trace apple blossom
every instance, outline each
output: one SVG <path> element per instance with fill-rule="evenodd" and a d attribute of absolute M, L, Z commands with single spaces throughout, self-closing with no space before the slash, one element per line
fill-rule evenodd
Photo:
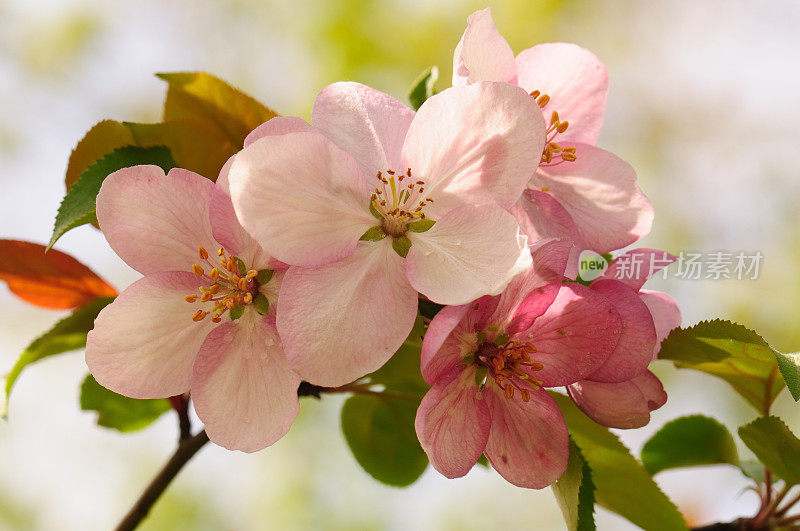
<path fill-rule="evenodd" d="M 608 427 L 623 428 L 637 428 L 646 425 L 650 419 L 650 412 L 659 408 L 666 402 L 667 396 L 660 381 L 646 366 L 655 359 L 664 338 L 681 323 L 680 311 L 674 300 L 664 293 L 640 289 L 647 278 L 676 259 L 666 252 L 649 249 L 635 249 L 613 260 L 603 275 L 591 283 L 590 287 L 606 296 L 615 306 L 623 319 L 623 331 L 618 346 L 601 367 L 585 379 L 568 386 L 568 392 L 578 406 L 593 420 Z"/>
<path fill-rule="evenodd" d="M 244 227 L 264 249 L 289 266 L 280 291 L 277 324 L 290 365 L 305 379 L 317 385 L 332 386 L 348 383 L 382 366 L 410 333 L 417 311 L 418 291 L 439 304 L 464 304 L 486 294 L 496 294 L 530 264 L 530 254 L 513 216 L 507 212 L 526 187 L 529 167 L 537 162 L 544 142 L 544 123 L 536 103 L 521 89 L 507 84 L 485 82 L 446 90 L 428 100 L 416 113 L 390 96 L 356 83 L 337 83 L 324 88 L 315 101 L 312 114 L 313 127 L 301 120 L 274 119 L 262 127 L 278 132 L 261 138 L 257 129 L 230 168 L 231 191 L 236 212 Z"/>
<path fill-rule="evenodd" d="M 432 387 L 423 399 L 417 413 L 416 430 L 420 441 L 434 467 L 448 478 L 464 476 L 483 453 L 503 477 L 517 486 L 536 488 L 548 486 L 564 472 L 568 457 L 568 432 L 562 413 L 545 388 L 567 385 L 583 379 L 603 365 L 619 340 L 621 323 L 618 313 L 605 297 L 578 283 L 562 284 L 562 277 L 571 243 L 551 239 L 534 251 L 534 263 L 528 271 L 514 279 L 500 296 L 487 296 L 467 305 L 446 307 L 434 317 L 423 341 L 421 364 L 422 375 Z"/>
<path fill-rule="evenodd" d="M 160 398 L 190 392 L 197 412 L 211 440 L 230 449 L 256 451 L 273 443 L 286 433 L 299 412 L 297 393 L 300 378 L 288 368 L 275 327 L 274 308 L 283 271 L 277 269 L 282 266 L 263 251 L 238 225 L 227 190 L 228 162 L 216 184 L 187 170 L 172 169 L 167 176 L 158 166 L 138 166 L 119 170 L 106 178 L 97 197 L 97 219 L 111 247 L 129 265 L 145 276 L 123 291 L 115 301 L 101 311 L 87 340 L 86 361 L 97 382 L 113 391 L 134 398 Z"/>
<path fill-rule="evenodd" d="M 636 183 L 636 173 L 628 164 L 611 153 L 594 146 L 602 124 L 608 85 L 606 68 L 594 54 L 574 44 L 562 43 L 539 44 L 523 51 L 515 57 L 508 43 L 499 33 L 493 22 L 490 8 L 469 15 L 466 29 L 454 52 L 453 87 L 484 81 L 502 81 L 520 86 L 535 100 L 543 113 L 547 124 L 547 136 L 538 167 L 531 167 L 530 187 L 550 194 L 559 202 L 574 220 L 586 248 L 602 253 L 627 246 L 649 232 L 653 218 L 653 208 Z M 531 239 L 547 235 L 528 234 Z"/>

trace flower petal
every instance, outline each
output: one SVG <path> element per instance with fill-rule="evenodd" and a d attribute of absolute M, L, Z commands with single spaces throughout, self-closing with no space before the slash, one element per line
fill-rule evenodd
<path fill-rule="evenodd" d="M 423 398 L 417 413 L 415 423 L 416 432 L 421 444 L 434 468 L 448 478 L 463 477 L 474 466 L 486 447 L 491 421 L 485 402 L 477 397 L 478 390 L 475 383 L 474 370 L 456 369 L 433 386 Z"/>
<path fill-rule="evenodd" d="M 465 304 L 487 294 L 492 295 L 500 293 L 515 275 L 526 270 L 531 263 L 531 257 L 524 240 L 520 242 L 518 226 L 513 217 L 500 207 L 488 205 L 478 207 L 465 205 L 450 212 L 442 218 L 428 231 L 420 233 L 408 232 L 412 245 L 406 260 L 406 269 L 411 286 L 438 304 L 454 305 Z"/>
<path fill-rule="evenodd" d="M 209 218 L 209 205 L 214 185 L 211 181 L 187 170 L 175 168 L 167 175 L 157 166 L 146 165 L 126 168 L 113 173 L 104 180 L 96 200 L 98 222 L 112 249 L 129 265 L 143 274 L 159 271 L 179 270 L 188 271 L 198 260 L 198 248 L 202 246 L 209 250 L 217 246 L 212 234 Z"/>
<path fill-rule="evenodd" d="M 582 237 L 573 219 L 562 205 L 548 193 L 537 190 L 528 189 L 524 191 L 518 202 L 512 207 L 510 211 L 518 221 L 521 231 L 528 236 L 529 245 L 533 245 L 543 239 L 550 238 L 567 238 L 573 241 L 575 245 L 571 248 L 569 260 L 563 275 L 573 279 L 577 277 L 578 272 L 580 252 L 585 249 Z"/>
<path fill-rule="evenodd" d="M 453 333 L 464 320 L 473 304 L 456 306 L 446 306 L 437 313 L 432 320 L 424 336 L 421 352 L 421 370 L 423 377 L 428 384 L 432 384 L 440 378 L 444 373 L 448 372 L 459 363 L 465 354 L 462 351 L 461 343 Z"/>
<path fill-rule="evenodd" d="M 509 482 L 519 487 L 540 489 L 548 486 L 560 477 L 566 469 L 568 458 L 568 433 L 566 423 L 554 399 L 544 390 L 530 391 L 530 400 L 525 403 L 519 393 L 507 400 L 497 386 L 490 382 L 484 389 L 484 394 L 492 419 L 490 434 L 485 453 L 493 468 Z"/>
<path fill-rule="evenodd" d="M 636 291 L 640 290 L 643 285 L 649 278 L 678 259 L 674 256 L 664 251 L 653 249 L 641 248 L 629 251 L 613 260 L 603 274 L 603 278 L 615 279 L 626 284 Z"/>
<path fill-rule="evenodd" d="M 537 90 L 550 96 L 550 103 L 544 108 L 545 115 L 549 117 L 553 110 L 558 111 L 561 121 L 569 121 L 569 127 L 565 132 L 558 135 L 558 141 L 581 142 L 594 145 L 598 137 L 603 121 L 609 82 L 605 66 L 593 53 L 576 45 L 567 43 L 545 43 L 522 51 L 516 58 L 518 84 L 528 92 Z"/>
<path fill-rule="evenodd" d="M 162 398 L 181 394 L 189 389 L 192 367 L 199 348 L 214 325 L 209 318 L 199 322 L 191 320 L 195 309 L 184 301 L 184 295 L 195 293 L 203 281 L 190 272 L 162 272 L 149 275 L 135 282 L 126 289 L 108 306 L 103 309 L 95 320 L 94 329 L 88 333 L 85 358 L 91 373 L 100 384 L 117 393 L 134 398 Z"/>
<path fill-rule="evenodd" d="M 450 88 L 428 99 L 418 111 L 408 131 L 403 150 L 403 168 L 410 167 L 415 177 L 425 182 L 426 196 L 435 200 L 425 208 L 426 215 L 437 220 L 443 214 L 461 204 L 482 204 L 496 202 L 508 209 L 516 202 L 540 160 L 544 142 L 545 127 L 539 108 L 531 97 L 518 87 L 504 83 L 481 82 L 472 85 Z"/>
<path fill-rule="evenodd" d="M 286 434 L 299 412 L 297 392 L 300 380 L 288 367 L 276 332 L 269 319 L 260 317 L 252 310 L 236 321 L 223 323 L 211 332 L 203 343 L 194 365 L 191 385 L 192 397 L 198 415 L 204 423 L 206 431 L 213 442 L 231 450 L 253 452 L 269 446 Z"/>
<path fill-rule="evenodd" d="M 307 122 L 301 118 L 292 116 L 277 116 L 262 124 L 249 133 L 244 141 L 243 146 L 247 147 L 258 140 L 267 136 L 280 135 L 295 132 L 309 132 L 313 130 L 312 126 Z"/>
<path fill-rule="evenodd" d="M 675 300 L 667 294 L 661 292 L 648 290 L 640 290 L 639 295 L 642 300 L 647 306 L 652 316 L 655 326 L 656 334 L 657 338 L 654 350 L 654 357 L 660 350 L 660 345 L 672 330 L 680 326 L 682 320 L 679 308 Z"/>
<path fill-rule="evenodd" d="M 532 359 L 545 366 L 542 370 L 533 373 L 534 377 L 542 382 L 544 387 L 566 385 L 585 378 L 597 370 L 608 358 L 616 346 L 621 332 L 621 320 L 617 311 L 606 298 L 586 287 L 575 283 L 569 283 L 561 288 L 555 300 L 545 313 L 536 320 L 531 328 L 511 338 L 517 341 L 532 343 L 537 350 Z"/>
<path fill-rule="evenodd" d="M 652 372 L 647 371 L 641 375 L 631 380 L 619 383 L 604 383 L 588 381 L 577 382 L 567 387 L 569 394 L 584 413 L 599 424 L 613 428 L 628 429 L 639 428 L 648 424 L 650 420 L 650 412 L 660 407 L 666 402 L 667 396 L 660 381 Z"/>
<path fill-rule="evenodd" d="M 648 233 L 653 222 L 653 208 L 649 201 L 636 184 L 636 174 L 631 166 L 611 153 L 587 144 L 572 144 L 576 149 L 577 160 L 550 165 L 540 165 L 533 181 L 550 193 L 570 214 L 577 226 L 586 247 L 600 254 L 627 246 Z M 571 145 L 566 143 L 558 143 L 565 148 Z"/>
<path fill-rule="evenodd" d="M 452 86 L 458 86 L 479 81 L 499 81 L 511 83 L 516 83 L 516 66 L 513 52 L 507 41 L 499 33 L 493 21 L 490 8 L 485 8 L 470 15 L 467 20 L 467 27 L 454 51 Z"/>
<path fill-rule="evenodd" d="M 615 349 L 603 365 L 588 378 L 598 382 L 620 382 L 628 380 L 645 372 L 652 358 L 656 342 L 656 329 L 649 309 L 636 292 L 623 283 L 614 280 L 600 279 L 591 283 L 591 289 L 601 294 L 611 301 L 622 320 L 622 329 Z"/>
<path fill-rule="evenodd" d="M 410 333 L 417 313 L 417 294 L 407 282 L 403 269 L 403 260 L 394 252 L 387 238 L 379 242 L 360 245 L 350 257 L 324 267 L 314 268 L 290 268 L 284 276 L 278 301 L 277 324 L 289 364 L 302 378 L 317 385 L 334 386 L 346 384 L 379 368 L 393 355 Z"/>
<path fill-rule="evenodd" d="M 352 157 L 338 148 L 321 134 L 306 132 L 269 136 L 256 141 L 236 155 L 229 176 L 231 194 L 237 215 L 243 226 L 264 249 L 276 258 L 291 265 L 316 266 L 341 259 L 352 253 L 364 232 L 376 223 L 368 210 L 370 193 L 367 184 Z"/>
<path fill-rule="evenodd" d="M 510 334 L 529 329 L 537 317 L 542 315 L 553 302 L 560 290 L 570 251 L 574 244 L 569 240 L 558 240 L 553 239 L 544 241 L 532 252 L 533 264 L 526 271 L 514 277 L 502 294 L 487 324 L 494 325 Z"/>
<path fill-rule="evenodd" d="M 377 172 L 392 169 L 403 173 L 406 169 L 400 166 L 400 155 L 406 134 L 415 114 L 413 110 L 389 95 L 356 82 L 338 82 L 328 86 L 320 92 L 315 101 L 312 112 L 312 122 L 315 129 L 321 132 L 342 149 L 352 155 L 360 165 L 363 173 L 368 179 L 374 177 Z"/>

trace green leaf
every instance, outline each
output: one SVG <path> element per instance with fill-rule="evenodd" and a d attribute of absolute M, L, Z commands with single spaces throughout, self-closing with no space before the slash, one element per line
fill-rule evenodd
<path fill-rule="evenodd" d="M 3 398 L 0 402 L 0 412 L 5 419 L 7 416 L 7 406 L 10 393 L 15 382 L 22 371 L 30 364 L 50 356 L 78 349 L 85 347 L 87 334 L 93 328 L 95 319 L 102 309 L 114 300 L 112 298 L 99 298 L 73 311 L 69 316 L 56 323 L 51 329 L 31 343 L 21 355 L 5 379 L 4 387 L 5 393 Z"/>
<path fill-rule="evenodd" d="M 392 239 L 392 246 L 396 253 L 400 256 L 404 258 L 406 257 L 409 251 L 412 244 L 411 240 L 406 236 L 401 236 Z"/>
<path fill-rule="evenodd" d="M 432 66 L 421 73 L 419 77 L 414 81 L 408 95 L 409 101 L 414 109 L 418 110 L 426 100 L 435 94 L 434 86 L 438 78 L 438 67 Z"/>
<path fill-rule="evenodd" d="M 77 182 L 71 187 L 61 203 L 56 219 L 53 234 L 48 245 L 49 250 L 66 231 L 84 224 L 96 222 L 96 197 L 105 178 L 110 174 L 120 169 L 141 164 L 153 164 L 162 167 L 165 172 L 176 166 L 168 148 L 161 146 L 157 146 L 145 148 L 136 146 L 127 146 L 116 149 L 95 162 L 83 172 Z"/>
<path fill-rule="evenodd" d="M 341 411 L 341 423 L 345 438 L 354 456 L 363 469 L 380 482 L 394 486 L 408 486 L 419 478 L 426 468 L 428 460 L 417 439 L 414 427 L 414 423 L 418 402 L 407 400 L 395 400 L 375 395 L 358 394 L 348 398 Z"/>
<path fill-rule="evenodd" d="M 597 503 L 609 510 L 618 514 L 644 529 L 657 531 L 686 530 L 686 523 L 676 507 L 659 488 L 645 468 L 630 453 L 614 434 L 606 428 L 595 423 L 579 410 L 572 400 L 563 395 L 551 392 L 565 417 L 571 438 L 580 449 L 583 457 L 591 470 Z"/>
<path fill-rule="evenodd" d="M 788 428 L 782 420 L 774 416 L 760 417 L 752 422 L 739 428 L 738 432 L 741 439 L 763 464 L 766 468 L 789 484 L 795 484 L 800 483 L 800 440 Z"/>
<path fill-rule="evenodd" d="M 361 236 L 360 241 L 377 241 L 381 240 L 387 236 L 386 234 L 380 226 L 374 226 L 369 229 Z"/>
<path fill-rule="evenodd" d="M 147 399 L 143 400 L 130 398 L 117 394 L 101 386 L 90 374 L 85 379 L 81 386 L 80 403 L 82 411 L 98 411 L 97 425 L 115 429 L 121 432 L 130 432 L 145 428 L 157 419 L 164 413 L 172 409 L 168 399 Z"/>
<path fill-rule="evenodd" d="M 566 471 L 551 487 L 564 517 L 568 531 L 592 531 L 596 529 L 596 525 L 594 521 L 594 486 L 590 467 L 583 457 L 577 445 L 570 438 L 569 451 L 569 459 Z"/>
<path fill-rule="evenodd" d="M 428 319 L 433 319 L 444 306 L 433 302 L 426 299 L 421 298 L 418 303 L 418 308 L 419 314 Z"/>
<path fill-rule="evenodd" d="M 765 477 L 765 469 L 763 464 L 757 460 L 753 459 L 746 460 L 742 460 L 739 465 L 740 470 L 744 475 L 760 484 L 764 483 Z M 776 480 L 777 480 L 777 477 L 772 477 Z"/>
<path fill-rule="evenodd" d="M 429 230 L 437 223 L 433 220 L 425 218 L 427 219 L 421 219 L 411 223 L 408 226 L 408 230 L 412 232 L 419 232 L 417 233 L 425 232 Z"/>
<path fill-rule="evenodd" d="M 726 463 L 739 466 L 738 454 L 734 440 L 727 428 L 716 420 L 700 415 L 692 415 L 673 420 L 662 427 L 643 447 L 641 453 L 641 461 L 651 475 L 663 470 L 682 467 Z"/>
<path fill-rule="evenodd" d="M 233 145 L 238 149 L 242 148 L 245 137 L 254 129 L 278 114 L 253 98 L 213 75 L 201 72 L 185 72 L 183 73 L 160 73 L 156 75 L 169 84 L 166 100 L 164 106 L 164 122 L 191 120 L 200 122 L 210 128 L 216 129 Z"/>
<path fill-rule="evenodd" d="M 659 358 L 673 361 L 677 368 L 689 368 L 712 374 L 728 382 L 746 401 L 763 414 L 769 411 L 772 404 L 785 385 L 779 374 L 776 352 L 755 332 L 741 325 L 722 320 L 702 321 L 695 326 L 685 329 L 679 328 L 672 331 L 662 344 Z"/>
<path fill-rule="evenodd" d="M 413 395 L 420 398 L 427 392 L 428 386 L 422 377 L 420 370 L 420 362 L 422 339 L 425 331 L 425 327 L 422 318 L 418 316 L 413 328 L 407 339 L 394 355 L 380 369 L 368 375 L 370 383 L 383 385 L 389 391 Z"/>
<path fill-rule="evenodd" d="M 794 400 L 796 401 L 800 400 L 800 352 L 794 353 L 782 353 L 773 349 L 780 371 L 787 386 Z"/>

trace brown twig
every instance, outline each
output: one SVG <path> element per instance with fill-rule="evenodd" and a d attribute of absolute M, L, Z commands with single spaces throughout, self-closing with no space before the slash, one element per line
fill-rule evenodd
<path fill-rule="evenodd" d="M 209 440 L 204 429 L 195 435 L 181 440 L 175 452 L 157 475 L 153 479 L 130 510 L 120 522 L 116 528 L 117 531 L 129 531 L 135 529 L 147 515 L 154 504 L 185 465 Z"/>

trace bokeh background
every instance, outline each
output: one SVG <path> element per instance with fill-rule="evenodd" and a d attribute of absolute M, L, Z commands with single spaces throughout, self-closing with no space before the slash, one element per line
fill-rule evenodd
<path fill-rule="evenodd" d="M 761 251 L 765 256 L 759 280 L 656 280 L 647 286 L 669 292 L 680 302 L 686 325 L 717 315 L 732 318 L 757 330 L 780 350 L 800 350 L 800 308 L 798 199 L 800 195 L 800 103 L 800 3 L 791 0 L 764 2 L 720 0 L 607 0 L 565 1 L 519 0 L 490 3 L 496 23 L 516 52 L 542 41 L 571 41 L 591 49 L 606 63 L 612 80 L 605 125 L 598 144 L 632 162 L 657 212 L 654 229 L 641 245 L 671 250 Z M 440 90 L 449 84 L 452 56 L 468 15 L 488 1 L 447 0 L 203 1 L 0 0 L 0 237 L 46 242 L 64 189 L 63 175 L 71 148 L 91 125 L 103 118 L 158 122 L 165 85 L 151 74 L 161 71 L 206 70 L 230 81 L 279 112 L 308 117 L 315 93 L 337 80 L 359 80 L 402 99 L 416 74 L 433 63 L 441 68 Z M 562 529 L 561 517 L 550 490 L 528 491 L 512 487 L 491 471 L 480 469 L 459 480 L 446 480 L 430 468 L 416 485 L 402 490 L 382 486 L 358 468 L 338 431 L 339 396 L 321 400 L 305 399 L 301 417 L 288 435 L 271 448 L 250 456 L 209 446 L 191 463 L 156 507 L 145 529 Z M 96 426 L 92 414 L 79 411 L 77 390 L 86 370 L 80 353 L 57 356 L 30 367 L 19 380 L 10 404 L 10 421 L 0 424 L 0 529 L 110 529 L 173 449 L 177 422 L 169 413 L 148 430 L 124 436 Z M 756 500 L 743 477 L 730 466 L 663 472 L 656 479 L 694 524 L 754 513 Z M 654 430 L 679 415 L 701 412 L 715 415 L 732 430 L 756 416 L 722 382 L 657 363 L 671 398 L 645 429 L 620 434 L 635 453 Z M 0 290 L 0 370 L 8 370 L 28 342 L 62 316 L 22 304 L 2 286 Z M 122 289 L 137 278 L 107 247 L 100 233 L 87 225 L 66 235 L 59 244 Z M 774 410 L 796 427 L 799 409 L 784 392 Z M 599 529 L 630 529 L 631 525 L 599 509 Z"/>

